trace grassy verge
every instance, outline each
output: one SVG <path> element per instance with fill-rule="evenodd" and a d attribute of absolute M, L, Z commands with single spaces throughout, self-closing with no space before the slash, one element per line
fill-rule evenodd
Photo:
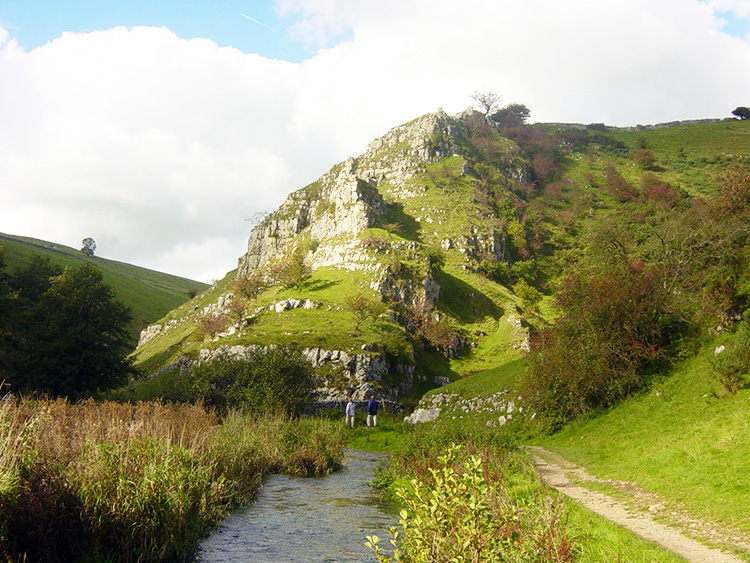
<path fill-rule="evenodd" d="M 639 486 L 659 494 L 670 503 L 670 508 L 681 509 L 707 520 L 750 533 L 750 490 L 747 486 L 747 468 L 750 464 L 750 388 L 741 389 L 736 395 L 724 396 L 712 375 L 713 347 L 704 352 L 681 365 L 669 378 L 657 383 L 647 392 L 598 417 L 572 424 L 557 434 L 540 440 L 540 444 L 583 466 L 599 477 L 636 482 Z"/>
<path fill-rule="evenodd" d="M 385 417 L 377 428 L 356 427 L 348 432 L 350 447 L 390 453 L 389 463 L 381 468 L 373 484 L 389 496 L 398 496 L 407 508 L 407 531 L 401 530 L 401 547 L 412 545 L 411 555 L 415 555 L 414 545 L 403 539 L 416 531 L 408 527 L 415 517 L 426 517 L 419 513 L 419 502 L 409 504 L 398 491 L 413 491 L 413 479 L 427 486 L 421 493 L 423 500 L 437 494 L 449 479 L 441 483 L 433 482 L 434 471 L 445 471 L 439 459 L 454 444 L 462 444 L 466 455 L 478 456 L 482 461 L 482 477 L 489 484 L 484 494 L 492 497 L 491 505 L 506 526 L 514 526 L 518 536 L 507 544 L 503 560 L 522 561 L 528 554 L 523 550 L 534 544 L 540 550 L 535 561 L 578 561 L 588 563 L 643 562 L 678 563 L 684 559 L 649 542 L 566 499 L 542 484 L 529 458 L 516 447 L 509 433 L 483 429 L 472 423 L 453 422 L 449 424 L 404 425 L 397 416 Z M 465 529 L 462 536 L 447 522 L 443 529 L 445 537 L 430 539 L 438 543 L 450 542 L 452 535 L 457 542 L 469 539 Z M 461 480 L 459 471 L 450 477 Z M 389 561 L 384 553 L 379 561 Z M 459 468 L 460 464 L 453 461 L 453 468 Z M 428 514 L 430 500 L 425 500 Z M 497 502 L 503 505 L 502 509 L 492 503 Z M 388 543 L 382 539 L 380 547 Z"/>
<path fill-rule="evenodd" d="M 337 468 L 345 441 L 342 425 L 313 419 L 292 420 L 273 416 L 255 417 L 233 412 L 222 421 L 199 405 L 175 406 L 153 402 L 134 405 L 88 402 L 73 404 L 60 400 L 4 403 L 0 415 L 0 555 L 34 561 L 169 561 L 185 559 L 204 535 L 225 516 L 232 506 L 252 500 L 265 472 L 286 472 L 303 475 L 324 473 Z"/>

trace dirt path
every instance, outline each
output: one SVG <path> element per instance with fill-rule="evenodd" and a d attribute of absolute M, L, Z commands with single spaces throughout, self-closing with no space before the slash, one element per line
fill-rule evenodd
<path fill-rule="evenodd" d="M 694 563 L 743 563 L 743 560 L 734 555 L 707 546 L 685 535 L 675 528 L 669 527 L 656 521 L 651 515 L 665 508 L 656 497 L 638 489 L 635 485 L 628 483 L 604 481 L 588 474 L 584 469 L 571 463 L 560 456 L 540 447 L 528 446 L 524 448 L 532 457 L 542 479 L 545 483 L 578 502 L 587 508 L 646 539 L 652 541 Z M 625 503 L 605 494 L 591 490 L 580 484 L 585 482 L 614 484 L 626 492 L 634 494 L 635 502 L 641 509 L 629 507 Z M 727 541 L 750 552 L 750 544 L 744 537 L 719 538 L 717 533 L 711 531 L 709 525 L 692 519 L 686 525 L 699 536 L 703 536 L 709 528 L 707 537 Z"/>

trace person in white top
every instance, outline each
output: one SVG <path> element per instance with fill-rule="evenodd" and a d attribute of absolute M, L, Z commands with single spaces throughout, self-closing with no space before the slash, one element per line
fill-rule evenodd
<path fill-rule="evenodd" d="M 346 406 L 345 411 L 345 423 L 354 427 L 355 413 L 355 405 L 352 399 L 350 398 Z"/>

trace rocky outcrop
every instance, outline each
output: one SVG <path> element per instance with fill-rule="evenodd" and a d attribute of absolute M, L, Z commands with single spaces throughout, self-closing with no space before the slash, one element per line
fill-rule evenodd
<path fill-rule="evenodd" d="M 383 136 L 374 140 L 365 154 L 357 158 L 350 158 L 333 168 L 314 183 L 289 195 L 279 209 L 268 216 L 251 231 L 246 254 L 239 259 L 237 276 L 244 276 L 290 251 L 296 237 L 302 234 L 318 246 L 308 260 L 313 267 L 335 266 L 359 269 L 367 260 L 367 256 L 358 245 L 358 235 L 364 230 L 375 225 L 376 219 L 386 213 L 386 203 L 378 187 L 386 184 L 390 194 L 395 190 L 404 190 L 414 176 L 423 171 L 427 164 L 462 151 L 457 140 L 463 127 L 460 120 L 439 111 L 393 129 Z"/>

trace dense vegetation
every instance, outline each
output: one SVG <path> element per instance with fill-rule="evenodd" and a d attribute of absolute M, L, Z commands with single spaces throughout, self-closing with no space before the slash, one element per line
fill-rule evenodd
<path fill-rule="evenodd" d="M 0 555 L 3 559 L 48 562 L 97 561 L 127 562 L 132 561 L 151 562 L 184 560 L 194 549 L 198 540 L 227 515 L 229 508 L 253 498 L 265 473 L 278 472 L 307 475 L 326 473 L 338 467 L 342 454 L 343 432 L 341 425 L 313 419 L 291 420 L 282 416 L 252 416 L 233 411 L 219 421 L 214 413 L 198 405 L 173 406 L 156 403 L 125 404 L 84 402 L 75 404 L 59 401 L 0 402 Z"/>
<path fill-rule="evenodd" d="M 187 373 L 174 373 L 169 379 L 162 394 L 165 399 L 182 402 L 203 401 L 205 405 L 223 413 L 233 409 L 249 410 L 254 412 L 283 413 L 290 415 L 299 415 L 309 410 L 310 404 L 317 398 L 315 394 L 317 379 L 310 364 L 298 350 L 284 347 L 271 347 L 264 349 L 253 349 L 240 357 L 221 352 L 210 360 L 198 363 Z"/>
<path fill-rule="evenodd" d="M 668 361 L 679 359 L 697 345 L 704 334 L 735 328 L 748 306 L 750 291 L 750 163 L 746 145 L 740 154 L 724 154 L 707 159 L 689 158 L 684 147 L 669 155 L 670 147 L 655 144 L 648 135 L 627 139 L 636 146 L 625 144 L 623 135 L 596 126 L 583 129 L 533 127 L 523 124 L 523 114 L 515 105 L 493 114 L 496 130 L 483 120 L 472 126 L 480 161 L 496 174 L 508 160 L 501 149 L 510 137 L 531 163 L 532 182 L 513 190 L 497 189 L 503 182 L 477 180 L 477 198 L 496 220 L 504 220 L 511 239 L 511 267 L 478 265 L 490 276 L 513 287 L 529 312 L 534 312 L 544 292 L 553 295 L 554 323 L 539 322 L 533 338 L 529 369 L 522 387 L 528 404 L 545 416 L 552 428 L 581 414 L 610 407 L 650 383 L 652 374 Z M 730 391 L 744 384 L 750 368 L 747 349 L 733 350 L 724 359 L 723 377 Z M 714 133 L 732 135 L 740 132 L 736 122 L 731 129 Z M 686 182 L 670 184 L 671 176 Z"/>
<path fill-rule="evenodd" d="M 39 392 L 72 397 L 121 386 L 136 372 L 127 356 L 131 348 L 126 329 L 131 313 L 115 298 L 114 290 L 103 282 L 101 271 L 86 263 L 75 269 L 58 267 L 39 257 L 12 275 L 4 274 L 2 252 L 0 248 L 0 380 L 10 384 L 14 392 Z"/>

